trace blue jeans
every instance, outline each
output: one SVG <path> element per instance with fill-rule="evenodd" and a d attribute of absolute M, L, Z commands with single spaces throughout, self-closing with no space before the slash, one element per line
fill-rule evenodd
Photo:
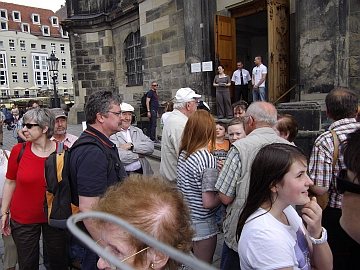
<path fill-rule="evenodd" d="M 227 246 L 225 242 L 224 241 L 222 252 L 220 268 L 222 270 L 239 270 L 240 268 L 240 261 L 238 253 L 233 250 Z"/>
<path fill-rule="evenodd" d="M 148 133 L 151 140 L 155 141 L 156 139 L 156 134 L 157 118 L 157 111 L 151 109 L 151 115 L 149 123 L 149 128 Z"/>
<path fill-rule="evenodd" d="M 260 87 L 258 88 L 253 88 L 252 92 L 253 96 L 253 102 L 258 101 L 266 101 L 266 91 L 265 87 Z"/>

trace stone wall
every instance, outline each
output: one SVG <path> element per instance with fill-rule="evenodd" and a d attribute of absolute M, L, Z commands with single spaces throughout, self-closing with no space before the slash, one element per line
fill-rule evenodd
<path fill-rule="evenodd" d="M 299 76 L 299 84 L 302 85 L 307 92 L 327 92 L 337 85 L 348 87 L 348 70 L 349 44 L 347 23 L 349 12 L 347 0 L 321 0 L 317 1 L 309 0 L 303 0 L 301 1 L 296 1 L 297 5 L 296 11 L 297 15 L 297 25 L 299 38 L 298 57 L 299 64 L 298 68 Z M 354 3 L 358 1 L 354 0 Z"/>
<path fill-rule="evenodd" d="M 350 5 L 349 3 L 350 8 L 349 25 L 349 82 L 350 88 L 356 91 L 360 96 L 360 0 L 350 0 Z"/>

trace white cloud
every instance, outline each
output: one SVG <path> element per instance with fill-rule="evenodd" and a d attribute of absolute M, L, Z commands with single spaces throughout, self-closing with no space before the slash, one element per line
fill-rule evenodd
<path fill-rule="evenodd" d="M 16 4 L 34 7 L 40 8 L 49 9 L 55 12 L 60 9 L 61 5 L 65 5 L 65 0 L 3 0 L 3 2 L 13 3 Z"/>

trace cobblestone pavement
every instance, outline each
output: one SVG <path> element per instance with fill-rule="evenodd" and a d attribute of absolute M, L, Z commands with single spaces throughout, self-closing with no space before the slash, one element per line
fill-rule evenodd
<path fill-rule="evenodd" d="M 12 131 L 9 131 L 5 128 L 3 128 L 4 134 L 3 145 L 3 149 L 10 150 L 17 142 L 14 136 Z M 218 237 L 218 242 L 217 247 L 215 252 L 213 265 L 218 268 L 220 264 L 221 252 L 223 240 L 223 236 L 221 233 Z M 154 153 L 155 158 L 149 160 L 155 174 L 159 174 L 159 167 L 160 165 L 159 158 L 156 158 L 160 156 L 160 151 L 156 150 Z M 78 136 L 82 133 L 82 127 L 79 123 L 79 125 L 68 125 L 68 133 Z M 3 242 L 1 238 L 0 241 L 0 270 L 3 269 L 3 257 L 4 251 Z M 39 270 L 46 270 L 43 264 L 42 251 L 40 253 Z"/>

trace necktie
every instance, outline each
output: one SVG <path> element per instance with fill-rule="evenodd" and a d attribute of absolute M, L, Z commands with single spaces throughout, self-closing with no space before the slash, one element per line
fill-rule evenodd
<path fill-rule="evenodd" d="M 241 85 L 244 85 L 243 74 L 242 75 L 242 70 L 240 71 Z"/>

